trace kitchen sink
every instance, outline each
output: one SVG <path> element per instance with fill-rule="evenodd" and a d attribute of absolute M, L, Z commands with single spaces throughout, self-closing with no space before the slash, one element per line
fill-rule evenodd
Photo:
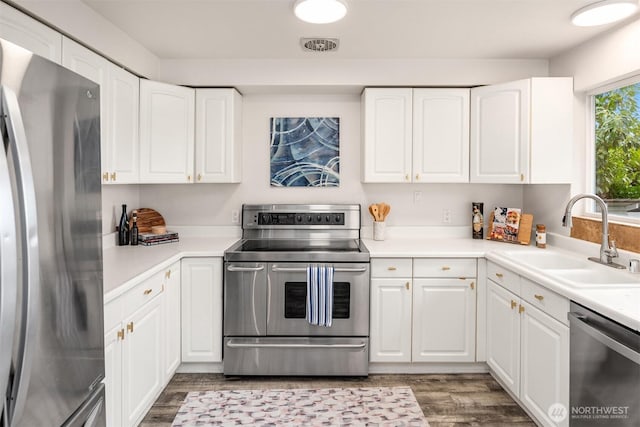
<path fill-rule="evenodd" d="M 545 252 L 538 250 L 534 251 L 501 251 L 508 258 L 531 267 L 542 270 L 547 270 L 551 269 L 555 270 L 562 269 L 580 269 L 590 267 L 586 258 L 583 260 L 575 257 L 556 252 Z"/>
<path fill-rule="evenodd" d="M 570 285 L 577 287 L 640 287 L 640 278 L 631 277 L 627 274 L 615 271 L 602 270 L 598 268 L 580 268 L 578 269 L 550 269 L 545 271 L 545 273 Z"/>
<path fill-rule="evenodd" d="M 576 288 L 627 288 L 640 287 L 640 275 L 632 275 L 623 271 L 613 269 L 588 261 L 586 257 L 582 258 L 559 251 L 543 251 L 537 250 L 507 250 L 498 252 L 504 257 L 559 281 L 568 286 Z"/>

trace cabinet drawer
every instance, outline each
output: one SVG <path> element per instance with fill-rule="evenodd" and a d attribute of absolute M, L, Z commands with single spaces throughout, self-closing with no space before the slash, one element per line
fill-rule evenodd
<path fill-rule="evenodd" d="M 371 277 L 387 277 L 391 278 L 396 277 L 412 277 L 412 258 L 375 258 L 371 260 Z"/>
<path fill-rule="evenodd" d="M 154 274 L 153 276 L 137 285 L 126 293 L 125 316 L 129 316 L 145 304 L 164 291 L 164 283 L 165 271 Z"/>
<path fill-rule="evenodd" d="M 492 262 L 487 262 L 487 278 L 509 290 L 519 296 L 521 287 L 520 282 L 520 276 L 517 274 L 511 271 Z"/>
<path fill-rule="evenodd" d="M 568 325 L 567 314 L 569 310 L 569 300 L 562 296 L 544 287 L 525 278 L 521 278 L 521 297 L 525 300 L 561 322 Z"/>
<path fill-rule="evenodd" d="M 413 264 L 414 277 L 439 277 L 472 278 L 476 277 L 476 258 L 423 258 L 421 259 L 414 259 Z"/>

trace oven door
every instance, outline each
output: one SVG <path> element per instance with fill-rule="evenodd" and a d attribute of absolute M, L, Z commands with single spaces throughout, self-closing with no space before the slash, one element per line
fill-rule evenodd
<path fill-rule="evenodd" d="M 332 264 L 334 268 L 333 293 L 333 319 L 331 327 L 312 325 L 306 320 L 307 306 L 307 263 L 273 263 L 268 265 L 268 282 L 267 335 L 275 336 L 368 336 L 369 328 L 369 263 L 348 263 Z"/>
<path fill-rule="evenodd" d="M 266 323 L 267 289 L 266 285 L 267 275 L 267 263 L 232 262 L 225 262 L 224 277 L 224 336 L 266 336 Z"/>

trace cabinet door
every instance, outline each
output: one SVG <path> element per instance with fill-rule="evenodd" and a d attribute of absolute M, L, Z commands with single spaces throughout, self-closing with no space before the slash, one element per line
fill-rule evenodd
<path fill-rule="evenodd" d="M 475 360 L 476 300 L 475 279 L 414 279 L 413 298 L 413 315 L 412 360 L 430 362 L 471 362 Z"/>
<path fill-rule="evenodd" d="M 104 58 L 66 37 L 63 38 L 62 65 L 67 68 L 100 85 L 100 126 L 102 182 L 107 184 L 110 179 L 110 150 L 111 133 L 111 118 L 109 114 L 109 104 L 110 94 L 108 74 L 111 64 Z"/>
<path fill-rule="evenodd" d="M 410 278 L 400 278 L 396 279 L 371 279 L 370 335 L 370 362 L 411 362 L 411 300 L 412 296 L 411 289 L 412 284 Z"/>
<path fill-rule="evenodd" d="M 411 182 L 412 134 L 412 89 L 388 89 L 384 88 L 376 89 L 367 88 L 363 91 L 361 106 L 363 112 L 362 177 L 363 182 L 377 183 Z"/>
<path fill-rule="evenodd" d="M 489 280 L 487 284 L 487 363 L 494 372 L 511 392 L 517 395 L 519 391 L 520 353 L 520 317 L 518 310 L 519 298 L 503 288 Z"/>
<path fill-rule="evenodd" d="M 193 183 L 194 155 L 194 125 L 195 95 L 194 89 L 146 80 L 140 80 L 140 183 Z"/>
<path fill-rule="evenodd" d="M 536 418 L 542 421 L 545 426 L 568 426 L 568 416 L 562 423 L 557 424 L 548 416 L 548 408 L 555 403 L 560 403 L 569 409 L 569 328 L 553 319 L 528 303 L 522 302 L 523 308 L 521 330 L 521 384 L 520 399 Z"/>
<path fill-rule="evenodd" d="M 0 38 L 4 39 L 52 61 L 60 64 L 62 59 L 62 35 L 49 27 L 24 14 L 3 2 L 0 2 Z"/>
<path fill-rule="evenodd" d="M 433 182 L 452 183 L 469 181 L 469 89 L 413 89 L 413 182 Z"/>
<path fill-rule="evenodd" d="M 471 148 L 470 181 L 482 183 L 528 183 L 529 166 L 530 110 L 530 80 L 521 80 L 509 83 L 480 87 L 471 89 L 471 111 L 470 130 Z"/>
<path fill-rule="evenodd" d="M 234 89 L 196 89 L 196 123 L 195 164 L 196 182 L 209 183 L 224 183 L 241 182 L 241 130 L 242 99 L 239 93 Z"/>
<path fill-rule="evenodd" d="M 109 130 L 108 135 L 110 139 L 103 138 L 102 143 L 108 145 L 108 168 L 102 172 L 109 171 L 109 181 L 104 183 L 121 184 L 138 183 L 139 177 L 139 79 L 134 75 L 110 63 L 109 70 L 109 107 L 108 122 Z"/>
<path fill-rule="evenodd" d="M 123 362 L 122 357 L 122 342 L 124 335 L 124 329 L 121 324 L 105 333 L 105 378 L 103 381 L 105 385 L 106 417 L 106 425 L 110 427 L 122 426 L 122 373 Z"/>
<path fill-rule="evenodd" d="M 184 258 L 181 266 L 182 274 L 182 362 L 222 362 L 222 258 Z"/>
<path fill-rule="evenodd" d="M 165 271 L 165 290 L 163 294 L 163 299 L 164 307 L 163 311 L 164 315 L 165 356 L 164 363 L 164 384 L 168 383 L 180 364 L 181 358 L 181 287 L 180 264 L 178 261 Z"/>
<path fill-rule="evenodd" d="M 125 321 L 126 329 L 124 344 L 123 397 L 124 425 L 129 426 L 136 425 L 152 405 L 162 386 L 162 355 L 164 348 L 162 337 L 163 322 L 162 315 L 162 297 L 155 297 L 144 305 Z"/>

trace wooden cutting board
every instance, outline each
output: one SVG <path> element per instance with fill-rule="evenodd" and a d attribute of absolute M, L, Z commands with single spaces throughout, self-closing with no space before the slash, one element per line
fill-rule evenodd
<path fill-rule="evenodd" d="M 147 208 L 138 208 L 137 211 L 137 221 L 139 233 L 151 233 L 151 226 L 166 226 L 165 221 L 161 214 L 153 209 Z M 131 224 L 131 218 L 130 221 Z"/>

